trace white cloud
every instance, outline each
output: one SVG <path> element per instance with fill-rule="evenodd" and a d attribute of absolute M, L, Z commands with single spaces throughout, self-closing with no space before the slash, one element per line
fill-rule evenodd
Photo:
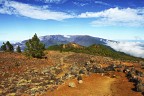
<path fill-rule="evenodd" d="M 49 6 L 48 5 L 44 6 L 36 6 L 28 4 L 21 3 L 14 1 L 4 0 L 0 0 L 0 4 L 2 5 L 0 8 L 0 13 L 3 14 L 15 15 L 27 17 L 35 19 L 46 20 L 50 20 L 48 19 L 54 20 L 58 20 L 58 21 L 71 18 L 93 18 L 97 19 L 93 21 L 90 23 L 92 26 L 130 26 L 143 27 L 144 25 L 144 8 L 134 9 L 129 8 L 121 9 L 117 8 L 112 8 L 99 12 L 91 12 L 81 13 L 80 15 L 76 15 L 72 13 L 70 14 L 64 12 L 60 12 L 54 11 L 49 10 Z M 38 0 L 36 1 L 54 2 L 63 2 L 67 0 Z M 95 3 L 99 3 L 104 4 L 104 2 L 99 1 L 95 1 Z M 83 6 L 85 5 L 80 5 Z"/>
<path fill-rule="evenodd" d="M 123 52 L 129 54 L 133 56 L 140 57 L 144 58 L 144 43 L 140 42 L 120 42 L 118 43 L 108 42 L 108 46 L 109 46 L 116 50 L 117 51 Z"/>
<path fill-rule="evenodd" d="M 96 4 L 102 4 L 100 5 L 110 6 L 110 4 L 100 1 L 95 1 Z"/>
<path fill-rule="evenodd" d="M 73 2 L 74 5 L 83 7 L 84 6 L 88 5 L 88 3 L 78 2 Z"/>
<path fill-rule="evenodd" d="M 67 1 L 68 0 L 37 0 L 35 1 L 40 1 L 46 3 L 63 3 Z"/>
<path fill-rule="evenodd" d="M 111 8 L 109 9 L 104 11 L 98 12 L 89 12 L 83 13 L 78 16 L 80 18 L 96 18 L 96 20 L 90 23 L 94 26 L 144 26 L 144 8 L 138 9 L 133 9 L 129 8 L 123 9 L 115 8 Z"/>
<path fill-rule="evenodd" d="M 13 1 L 5 1 L 3 4 L 2 8 L 0 9 L 0 13 L 5 14 L 13 15 L 11 14 L 23 16 L 35 19 L 48 20 L 48 19 L 57 20 L 61 20 L 71 18 L 73 18 L 73 16 L 63 12 L 56 12 L 45 9 L 49 7 L 41 6 L 42 7 L 38 6 L 34 6 L 27 4 L 25 4 Z"/>

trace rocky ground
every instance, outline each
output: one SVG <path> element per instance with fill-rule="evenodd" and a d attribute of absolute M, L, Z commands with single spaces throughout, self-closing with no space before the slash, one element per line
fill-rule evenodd
<path fill-rule="evenodd" d="M 57 51 L 47 51 L 46 53 L 48 58 L 43 59 L 39 59 L 27 58 L 24 55 L 16 53 L 0 53 L 0 96 L 143 96 L 144 89 L 143 84 L 143 72 L 142 65 L 138 62 L 123 62 L 118 60 L 114 60 L 110 58 L 106 57 L 96 56 L 79 53 L 65 52 L 61 53 Z"/>

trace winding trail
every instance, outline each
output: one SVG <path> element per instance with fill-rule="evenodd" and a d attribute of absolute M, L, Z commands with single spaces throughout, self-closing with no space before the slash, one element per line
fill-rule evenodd
<path fill-rule="evenodd" d="M 77 80 L 75 79 L 71 80 L 67 80 L 65 84 L 59 86 L 58 89 L 50 92 L 50 91 L 40 96 L 112 96 L 111 85 L 115 80 L 114 78 L 110 78 L 106 76 L 102 76 L 98 74 L 92 74 L 89 76 L 84 76 L 83 78 L 83 82 L 82 84 L 78 84 Z M 68 83 L 70 82 L 75 82 L 76 86 L 75 88 L 68 87 Z"/>

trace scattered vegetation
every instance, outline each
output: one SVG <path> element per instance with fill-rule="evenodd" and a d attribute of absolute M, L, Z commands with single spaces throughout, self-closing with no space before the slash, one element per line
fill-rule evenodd
<path fill-rule="evenodd" d="M 29 39 L 26 43 L 26 45 L 25 52 L 26 56 L 37 58 L 42 58 L 44 55 L 45 45 L 44 44 L 40 42 L 39 37 L 38 39 L 37 34 L 36 34 L 31 38 L 33 39 Z"/>
<path fill-rule="evenodd" d="M 54 50 L 64 52 L 70 52 L 68 51 L 79 53 L 84 53 L 94 55 L 109 57 L 111 57 L 115 59 L 126 60 L 134 61 L 138 61 L 142 59 L 143 58 L 139 58 L 131 56 L 122 52 L 115 51 L 115 50 L 108 46 L 99 44 L 95 44 L 88 47 L 85 47 L 83 46 L 79 48 L 72 47 L 68 46 L 70 47 L 65 47 L 64 49 L 63 45 L 64 46 L 62 43 L 61 45 L 57 45 L 51 46 L 46 49 L 50 50 Z"/>
<path fill-rule="evenodd" d="M 4 51 L 6 51 L 7 50 L 6 45 L 3 41 L 3 45 L 1 46 L 1 50 Z"/>
<path fill-rule="evenodd" d="M 7 52 L 13 52 L 14 50 L 13 46 L 8 40 L 5 44 L 4 41 L 2 47 L 1 45 L 1 50 Z"/>
<path fill-rule="evenodd" d="M 17 52 L 20 53 L 21 53 L 21 49 L 19 45 L 16 49 Z"/>
<path fill-rule="evenodd" d="M 143 80 L 144 73 L 143 72 L 140 68 L 143 64 L 143 62 L 138 63 L 134 63 L 130 62 L 126 64 L 127 63 L 122 61 L 118 62 L 117 63 L 118 60 L 113 59 L 94 56 L 88 55 L 90 54 L 72 53 L 66 52 L 66 54 L 64 54 L 57 52 L 49 52 L 48 57 L 49 55 L 50 60 L 33 59 L 35 58 L 29 59 L 28 59 L 24 56 L 21 54 L 4 52 L 0 52 L 0 62 L 1 60 L 0 67 L 1 65 L 0 76 L 1 80 L 0 81 L 0 96 L 20 96 L 24 95 L 33 96 L 41 94 L 44 94 L 48 96 L 55 96 L 48 93 L 53 92 L 55 92 L 60 85 L 65 86 L 64 88 L 70 87 L 70 91 L 71 91 L 73 87 L 77 87 L 79 91 L 80 90 L 83 91 L 83 89 L 88 91 L 87 94 L 91 93 L 93 91 L 94 95 L 100 95 L 96 93 L 98 92 L 94 90 L 91 90 L 97 88 L 94 86 L 102 87 L 102 89 L 95 89 L 102 93 L 107 94 L 107 91 L 102 90 L 104 89 L 107 90 L 108 86 L 112 84 L 111 88 L 109 89 L 119 90 L 111 94 L 111 90 L 109 95 L 117 95 L 121 96 L 121 95 L 120 91 L 121 92 L 123 88 L 128 89 L 122 95 L 125 96 L 129 95 L 132 96 L 142 96 L 138 94 L 142 94 L 144 86 L 141 84 L 144 84 L 144 83 L 140 81 Z M 74 46 L 75 49 L 76 47 L 80 50 L 83 47 Z M 64 50 L 65 49 L 69 46 L 62 46 Z M 63 58 L 63 63 L 61 63 L 61 58 Z M 124 80 L 123 84 L 120 83 Z M 94 85 L 96 81 L 97 83 L 98 84 Z M 117 79 L 110 79 L 112 78 L 116 78 Z M 128 80 L 131 82 L 133 83 L 129 83 Z M 74 79 L 75 78 L 74 82 L 72 79 Z M 84 84 L 85 85 L 80 85 L 80 84 Z M 111 78 L 107 78 L 107 77 L 111 77 Z M 68 82 L 65 80 L 69 80 Z M 100 61 L 98 60 L 101 59 Z M 64 82 L 66 81 L 67 83 Z M 109 82 L 108 84 L 106 83 Z M 84 95 L 87 96 L 89 95 Z"/>

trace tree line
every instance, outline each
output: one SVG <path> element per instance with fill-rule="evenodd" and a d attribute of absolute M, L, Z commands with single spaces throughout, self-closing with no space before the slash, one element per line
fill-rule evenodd
<path fill-rule="evenodd" d="M 12 44 L 8 41 L 5 43 L 4 41 L 3 44 L 1 47 L 1 51 L 8 52 L 14 52 L 14 48 Z M 21 53 L 21 49 L 19 45 L 18 47 L 17 45 L 16 52 Z"/>
<path fill-rule="evenodd" d="M 36 33 L 32 38 L 33 39 L 30 39 L 25 43 L 26 47 L 23 53 L 27 56 L 30 57 L 38 58 L 42 58 L 45 54 L 44 55 L 45 45 L 42 43 L 41 43 Z M 8 40 L 5 44 L 3 41 L 3 44 L 0 49 L 2 50 L 0 51 L 6 52 L 16 52 L 21 53 L 22 51 L 21 52 L 21 47 L 18 45 L 16 49 L 16 51 L 15 51 L 13 46 Z"/>

